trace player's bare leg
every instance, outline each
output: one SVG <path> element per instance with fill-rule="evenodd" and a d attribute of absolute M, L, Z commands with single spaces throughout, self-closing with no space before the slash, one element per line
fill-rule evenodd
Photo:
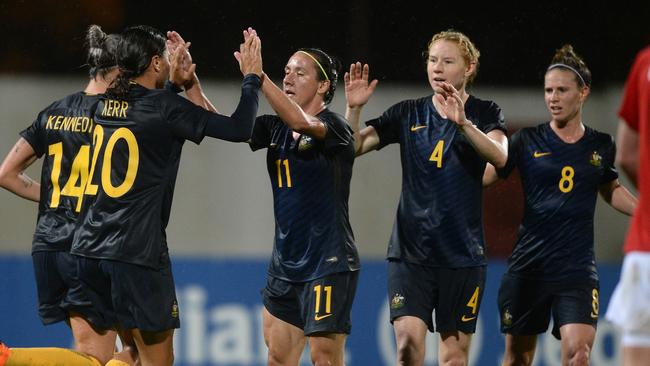
<path fill-rule="evenodd" d="M 505 343 L 505 349 L 502 366 L 530 366 L 533 360 L 536 348 L 537 339 L 537 335 L 515 336 L 510 334 L 506 334 Z"/>
<path fill-rule="evenodd" d="M 171 366 L 174 360 L 173 349 L 173 329 L 160 332 L 143 332 L 137 329 L 131 330 L 138 352 L 140 363 L 144 366 Z"/>
<path fill-rule="evenodd" d="M 439 365 L 444 366 L 463 366 L 468 364 L 468 357 L 472 334 L 468 334 L 458 331 L 452 331 L 448 332 L 444 332 L 440 333 L 439 352 Z"/>
<path fill-rule="evenodd" d="M 592 325 L 586 324 L 567 324 L 560 327 L 561 341 L 562 365 L 565 366 L 585 366 L 589 365 L 590 352 L 593 346 L 596 330 Z"/>
<path fill-rule="evenodd" d="M 393 324 L 397 346 L 397 365 L 401 365 L 416 366 L 423 365 L 425 353 L 425 341 L 427 330 L 427 325 L 422 319 L 412 316 L 402 316 L 394 320 Z"/>
<path fill-rule="evenodd" d="M 69 323 L 73 334 L 75 345 L 75 350 L 84 354 L 89 355 L 97 359 L 102 365 L 109 361 L 112 357 L 115 349 L 116 332 L 112 330 L 99 330 L 93 327 L 81 314 L 71 311 L 69 315 Z"/>
<path fill-rule="evenodd" d="M 623 351 L 623 366 L 642 366 L 647 364 L 650 359 L 650 347 L 640 347 L 624 346 Z"/>
<path fill-rule="evenodd" d="M 264 339 L 268 349 L 268 366 L 291 366 L 298 365 L 306 340 L 303 330 L 271 315 L 265 307 L 263 310 L 263 327 Z"/>
<path fill-rule="evenodd" d="M 313 335 L 309 337 L 309 340 L 312 364 L 316 366 L 344 366 L 344 356 L 345 342 L 347 335 L 338 333 L 329 333 L 327 334 Z"/>

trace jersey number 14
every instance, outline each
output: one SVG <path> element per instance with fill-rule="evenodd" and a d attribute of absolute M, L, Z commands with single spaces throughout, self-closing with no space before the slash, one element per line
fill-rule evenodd
<path fill-rule="evenodd" d="M 58 181 L 61 173 L 61 165 L 63 154 L 63 143 L 59 142 L 48 146 L 48 154 L 54 156 L 51 179 L 53 189 L 50 207 L 55 208 L 59 205 L 61 195 L 78 198 L 75 211 L 79 213 L 82 203 L 84 194 L 91 195 L 96 195 L 98 191 L 98 185 L 92 183 L 92 179 L 98 158 L 103 145 L 104 133 L 102 126 L 96 125 L 94 129 L 93 138 L 94 149 L 92 159 L 90 161 L 90 145 L 82 145 L 73 161 L 69 177 L 62 190 Z M 107 142 L 101 168 L 101 182 L 103 191 L 109 196 L 115 198 L 120 197 L 130 190 L 135 181 L 139 163 L 139 147 L 134 134 L 126 128 L 118 128 L 110 137 Z M 127 146 L 129 154 L 128 165 L 124 180 L 121 184 L 114 186 L 111 180 L 112 158 L 114 147 L 120 139 L 123 139 Z"/>

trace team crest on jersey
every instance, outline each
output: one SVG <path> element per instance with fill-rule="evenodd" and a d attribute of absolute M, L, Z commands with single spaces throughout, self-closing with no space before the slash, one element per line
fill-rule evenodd
<path fill-rule="evenodd" d="M 300 138 L 299 144 L 298 145 L 298 149 L 299 151 L 303 151 L 307 150 L 311 148 L 313 144 L 313 140 L 312 137 L 306 135 L 302 135 Z"/>
<path fill-rule="evenodd" d="M 401 308 L 404 307 L 405 303 L 405 297 L 398 293 L 395 293 L 391 300 L 390 307 L 391 309 L 396 310 Z"/>
<path fill-rule="evenodd" d="M 513 318 L 511 312 L 510 314 L 509 309 L 505 309 L 504 313 L 502 315 L 502 323 L 506 326 L 510 326 L 512 323 Z"/>
<path fill-rule="evenodd" d="M 593 152 L 590 159 L 590 164 L 596 167 L 600 167 L 602 163 L 602 157 L 596 152 L 598 151 L 593 151 Z"/>
<path fill-rule="evenodd" d="M 179 308 L 176 300 L 175 299 L 172 306 L 171 315 L 174 318 L 178 318 L 179 314 Z"/>

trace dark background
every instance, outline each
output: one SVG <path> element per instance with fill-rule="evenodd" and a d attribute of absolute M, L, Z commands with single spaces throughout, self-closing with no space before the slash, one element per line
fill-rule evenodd
<path fill-rule="evenodd" d="M 88 24 L 97 23 L 109 32 L 118 32 L 127 25 L 148 24 L 163 30 L 175 29 L 193 43 L 192 52 L 202 77 L 229 79 L 240 78 L 232 53 L 240 42 L 242 29 L 250 25 L 255 27 L 262 38 L 265 71 L 276 78 L 291 53 L 298 47 L 319 47 L 339 57 L 344 65 L 358 59 L 371 63 L 373 76 L 383 80 L 426 83 L 421 55 L 433 33 L 450 28 L 465 32 L 482 52 L 478 84 L 488 86 L 515 86 L 538 85 L 555 49 L 570 42 L 584 58 L 594 74 L 594 87 L 609 83 L 622 83 L 636 52 L 650 42 L 650 1 L 625 2 L 563 2 L 543 1 L 515 3 L 501 2 L 473 2 L 339 1 L 302 2 L 212 1 L 129 1 L 125 0 L 83 1 L 28 1 L 2 0 L 0 4 L 0 74 L 76 74 L 81 72 L 83 61 L 83 36 Z"/>

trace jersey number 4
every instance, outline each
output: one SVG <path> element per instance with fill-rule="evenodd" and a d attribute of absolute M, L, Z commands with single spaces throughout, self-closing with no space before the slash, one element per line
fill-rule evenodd
<path fill-rule="evenodd" d="M 98 185 L 93 183 L 89 177 L 93 177 L 98 157 L 103 145 L 104 133 L 102 126 L 96 125 L 94 129 L 93 137 L 94 153 L 90 162 L 90 145 L 82 145 L 74 159 L 68 180 L 61 190 L 59 182 L 63 152 L 63 142 L 56 143 L 48 146 L 48 154 L 54 156 L 51 178 L 53 190 L 50 207 L 55 208 L 60 204 L 60 195 L 78 198 L 75 211 L 79 212 L 81 207 L 84 194 L 91 195 L 96 195 L 98 191 Z M 134 134 L 126 128 L 119 128 L 109 138 L 105 149 L 101 171 L 102 190 L 109 196 L 115 198 L 120 197 L 130 190 L 134 183 L 139 163 L 139 147 Z M 111 180 L 112 158 L 114 147 L 121 138 L 125 141 L 129 154 L 127 170 L 123 182 L 117 186 L 113 185 Z"/>
<path fill-rule="evenodd" d="M 436 165 L 437 168 L 441 168 L 442 166 L 443 161 L 442 160 L 444 148 L 444 140 L 439 140 L 434 148 L 432 153 L 430 156 L 429 161 L 433 161 L 437 164 Z"/>

